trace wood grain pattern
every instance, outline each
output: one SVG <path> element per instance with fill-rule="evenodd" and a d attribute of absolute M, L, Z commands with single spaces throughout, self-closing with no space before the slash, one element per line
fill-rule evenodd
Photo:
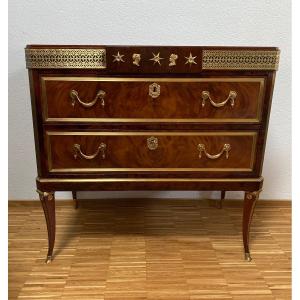
<path fill-rule="evenodd" d="M 169 169 L 182 169 L 186 168 L 195 169 L 204 169 L 201 171 L 215 171 L 214 169 L 234 171 L 242 171 L 243 168 L 245 172 L 252 171 L 255 156 L 256 142 L 256 132 L 238 132 L 194 133 L 176 132 L 172 134 L 167 132 L 163 133 L 159 132 L 114 132 L 113 134 L 105 132 L 62 132 L 56 131 L 48 133 L 49 142 L 48 146 L 49 170 L 55 173 L 60 171 L 77 172 L 102 172 L 110 168 L 119 171 L 118 168 L 144 169 L 148 168 L 154 171 L 156 168 Z M 101 143 L 105 143 L 106 147 L 105 152 L 105 158 L 103 159 L 100 152 L 94 159 L 85 159 L 80 157 L 74 158 L 74 144 L 80 145 L 81 149 L 84 154 L 89 155 L 96 153 L 98 148 Z M 208 159 L 203 152 L 200 159 L 198 147 L 199 143 L 205 145 L 206 152 L 214 155 L 222 152 L 224 144 L 230 144 L 230 149 L 227 160 L 225 153 L 217 159 Z M 157 138 L 158 144 L 157 149 L 153 150 L 149 149 L 147 143 L 147 138 L 153 137 Z M 243 149 L 241 152 L 241 145 L 243 145 Z"/>
<path fill-rule="evenodd" d="M 233 121 L 239 121 L 249 122 L 260 119 L 264 78 L 230 78 L 192 78 L 188 79 L 182 78 L 147 78 L 143 79 L 126 78 L 72 77 L 41 77 L 44 112 L 44 120 L 68 121 L 64 119 L 77 119 L 80 123 L 86 119 L 109 118 L 132 119 L 128 122 L 138 119 L 160 119 L 175 119 L 173 123 L 177 119 L 198 119 L 199 123 L 202 119 L 210 119 L 207 121 L 214 122 L 229 119 Z M 70 95 L 71 90 L 77 91 L 80 99 L 86 103 L 92 101 L 100 90 L 105 91 L 105 106 L 101 108 L 100 101 L 88 108 L 84 107 L 76 101 L 73 107 Z M 237 95 L 233 108 L 228 102 L 224 107 L 216 108 L 207 101 L 202 108 L 202 91 L 208 91 L 215 103 L 219 103 L 225 100 L 231 91 L 235 91 Z M 160 94 L 155 100 L 149 96 L 149 85 L 154 82 L 160 85 Z"/>
<path fill-rule="evenodd" d="M 9 202 L 9 299 L 47 299 L 56 300 L 79 299 L 83 300 L 96 299 L 100 300 L 139 299 L 163 300 L 208 299 L 257 300 L 291 300 L 291 203 L 287 202 L 258 201 L 252 221 L 251 243 L 252 253 L 256 259 L 249 263 L 244 261 L 242 250 L 243 246 L 241 235 L 242 209 L 243 202 L 226 200 L 221 210 L 209 206 L 207 201 L 187 200 L 165 200 L 119 199 L 121 200 L 81 201 L 79 210 L 73 210 L 72 202 L 57 201 L 57 235 L 54 261 L 49 266 L 43 263 L 47 248 L 47 235 L 42 208 L 38 202 Z"/>

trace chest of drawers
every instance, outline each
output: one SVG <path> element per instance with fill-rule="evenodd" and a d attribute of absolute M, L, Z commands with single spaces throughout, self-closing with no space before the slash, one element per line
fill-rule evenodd
<path fill-rule="evenodd" d="M 47 262 L 51 262 L 55 237 L 55 191 L 72 191 L 74 199 L 78 190 L 221 190 L 223 199 L 226 191 L 245 191 L 243 218 L 243 240 L 246 259 L 250 260 L 249 241 L 249 229 L 254 207 L 263 183 L 261 176 L 273 87 L 279 60 L 279 49 L 271 47 L 128 46 L 64 46 L 28 45 L 25 50 L 27 67 L 29 74 L 38 176 L 36 182 L 47 223 L 49 244 Z"/>

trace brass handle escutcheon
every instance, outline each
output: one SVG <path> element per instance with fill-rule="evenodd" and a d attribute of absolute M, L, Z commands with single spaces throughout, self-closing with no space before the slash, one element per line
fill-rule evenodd
<path fill-rule="evenodd" d="M 224 144 L 224 145 L 220 153 L 213 155 L 212 155 L 207 152 L 204 144 L 198 144 L 199 156 L 200 159 L 202 157 L 202 153 L 203 151 L 207 158 L 212 159 L 218 159 L 225 151 L 226 155 L 226 159 L 230 158 L 229 157 L 229 152 L 231 149 L 231 145 L 229 144 Z"/>
<path fill-rule="evenodd" d="M 93 159 L 97 157 L 100 152 L 101 154 L 101 158 L 104 159 L 105 159 L 105 155 L 106 145 L 105 143 L 100 143 L 100 144 L 97 150 L 94 154 L 90 155 L 88 155 L 84 154 L 81 150 L 81 146 L 79 144 L 75 144 L 73 145 L 74 155 L 74 159 L 76 159 L 79 157 L 83 158 L 87 160 L 89 160 Z"/>
<path fill-rule="evenodd" d="M 72 102 L 72 106 L 75 106 L 76 100 L 84 107 L 87 108 L 94 106 L 97 102 L 99 98 L 101 102 L 101 106 L 103 107 L 105 106 L 105 102 L 104 98 L 106 94 L 105 91 L 101 90 L 99 90 L 96 96 L 93 101 L 89 102 L 84 102 L 81 100 L 80 100 L 78 92 L 75 90 L 71 90 L 70 93 L 71 100 Z"/>
<path fill-rule="evenodd" d="M 158 147 L 158 138 L 152 136 L 148 138 L 147 139 L 147 146 L 149 150 L 156 150 Z"/>
<path fill-rule="evenodd" d="M 218 103 L 215 102 L 211 99 L 209 91 L 202 91 L 202 107 L 206 106 L 205 105 L 206 100 L 209 100 L 212 105 L 213 106 L 217 108 L 225 106 L 228 101 L 230 101 L 231 106 L 233 107 L 235 102 L 235 100 L 237 96 L 237 92 L 233 91 L 230 91 L 228 96 L 227 99 L 222 102 Z"/>
<path fill-rule="evenodd" d="M 160 85 L 156 83 L 153 83 L 149 85 L 149 96 L 153 98 L 152 99 L 158 98 L 160 94 Z"/>

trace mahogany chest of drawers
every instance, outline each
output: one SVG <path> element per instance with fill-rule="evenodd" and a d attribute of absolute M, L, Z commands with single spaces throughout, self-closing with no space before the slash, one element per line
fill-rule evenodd
<path fill-rule="evenodd" d="M 47 262 L 51 261 L 55 237 L 55 191 L 72 191 L 74 199 L 78 190 L 221 190 L 223 199 L 227 190 L 238 190 L 245 191 L 243 222 L 243 239 L 246 259 L 250 260 L 249 243 L 249 228 L 255 204 L 262 187 L 263 180 L 261 176 L 273 87 L 279 60 L 279 49 L 271 47 L 128 46 L 66 46 L 28 45 L 25 50 L 27 66 L 29 73 L 38 175 L 36 182 L 47 223 L 49 245 Z"/>

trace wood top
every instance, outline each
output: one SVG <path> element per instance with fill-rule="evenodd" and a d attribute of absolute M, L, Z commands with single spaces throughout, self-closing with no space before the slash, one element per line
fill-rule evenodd
<path fill-rule="evenodd" d="M 42 49 L 40 48 L 53 49 L 67 48 L 76 49 L 96 49 L 105 47 L 106 48 L 130 48 L 134 47 L 147 48 L 158 48 L 156 47 L 165 48 L 171 48 L 169 47 L 178 48 L 198 48 L 214 50 L 262 50 L 277 51 L 280 49 L 277 47 L 272 47 L 262 46 L 258 47 L 254 46 L 213 46 L 191 45 L 181 45 L 183 46 L 175 45 L 66 45 L 34 44 L 28 44 L 25 48 L 32 49 Z"/>

